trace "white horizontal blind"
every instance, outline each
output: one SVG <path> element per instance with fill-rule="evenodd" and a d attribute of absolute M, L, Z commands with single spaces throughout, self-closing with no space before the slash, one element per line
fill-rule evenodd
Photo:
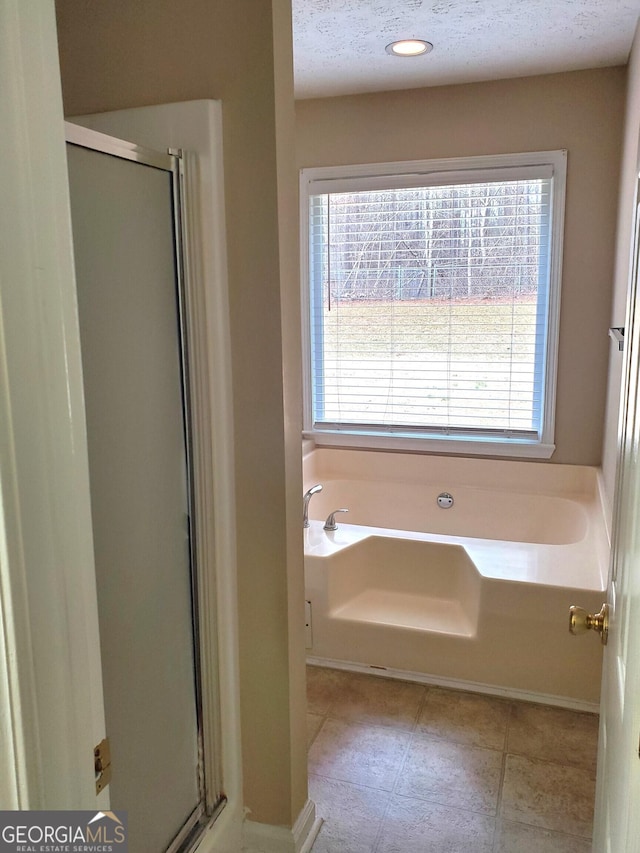
<path fill-rule="evenodd" d="M 537 176 L 513 180 L 488 180 L 440 185 L 311 194 L 309 211 L 310 301 L 313 423 L 314 429 L 457 435 L 541 437 L 549 291 L 552 176 Z"/>

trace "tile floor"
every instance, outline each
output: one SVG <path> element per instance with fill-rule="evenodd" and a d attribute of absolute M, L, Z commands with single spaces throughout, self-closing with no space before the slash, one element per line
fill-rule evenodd
<path fill-rule="evenodd" d="M 311 853 L 560 853 L 589 853 L 591 845 L 598 721 L 595 715 L 324 668 L 308 666 L 308 711 L 310 794 L 325 821 Z"/>

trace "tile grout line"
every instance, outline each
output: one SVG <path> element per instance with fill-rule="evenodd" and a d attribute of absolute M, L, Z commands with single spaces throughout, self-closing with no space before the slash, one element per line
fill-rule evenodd
<path fill-rule="evenodd" d="M 341 695 L 336 694 L 326 705 L 324 713 L 317 715 L 322 721 L 309 747 L 317 740 L 328 720 L 335 720 L 347 725 L 354 725 L 401 733 L 407 735 L 405 747 L 401 748 L 396 772 L 388 775 L 387 780 L 392 783 L 390 788 L 385 790 L 357 782 L 314 774 L 310 774 L 332 781 L 363 788 L 387 797 L 387 803 L 380 811 L 379 823 L 371 844 L 367 846 L 368 853 L 379 853 L 383 850 L 385 837 L 394 826 L 391 818 L 393 801 L 399 799 L 413 799 L 449 808 L 453 807 L 429 798 L 405 796 L 399 792 L 400 783 L 404 776 L 409 756 L 417 738 L 421 734 L 420 720 L 425 708 L 428 704 L 431 687 L 425 685 L 416 705 L 414 716 L 407 719 L 407 728 L 379 724 L 380 719 L 394 719 L 391 706 L 387 715 L 383 710 L 375 716 L 376 722 L 371 722 L 356 715 L 353 719 L 331 715 L 336 709 L 340 710 Z M 489 850 L 498 853 L 503 833 L 505 788 L 507 763 L 510 755 L 536 764 L 578 770 L 580 766 L 548 758 L 538 758 L 524 750 L 520 752 L 510 751 L 511 730 L 516 724 L 516 712 L 520 702 L 512 699 L 507 701 L 508 709 L 502 747 L 495 751 L 502 753 L 497 791 L 495 814 L 493 821 L 493 839 Z M 564 838 L 572 838 L 589 841 L 582 834 L 570 833 L 511 818 L 515 824 L 546 830 Z M 427 739 L 465 746 L 464 742 L 423 732 Z M 470 809 L 470 813 L 484 814 L 491 819 L 490 815 Z M 491 747 L 473 744 L 486 750 Z M 457 808 L 458 813 L 468 810 Z"/>
<path fill-rule="evenodd" d="M 417 727 L 419 718 L 426 701 L 428 688 L 424 687 L 420 701 L 417 708 L 411 729 L 399 729 L 394 726 L 386 726 L 373 724 L 363 719 L 348 719 L 337 716 L 332 716 L 332 711 L 338 702 L 338 698 L 333 698 L 328 704 L 324 714 L 317 714 L 323 718 L 320 726 L 307 750 L 307 754 L 328 720 L 335 720 L 344 724 L 377 728 L 387 731 L 391 730 L 408 735 L 407 742 L 391 790 L 385 790 L 364 785 L 348 780 L 316 773 L 311 773 L 308 768 L 308 778 L 313 775 L 327 780 L 364 788 L 383 794 L 389 794 L 389 800 L 383 811 L 378 830 L 370 853 L 376 850 L 381 840 L 386 815 L 391 805 L 391 801 L 414 734 Z"/>
<path fill-rule="evenodd" d="M 323 728 L 327 718 L 326 716 L 322 716 L 322 721 L 319 726 L 313 737 L 307 746 L 307 756 L 309 752 L 313 744 L 314 744 Z M 316 716 L 321 716 L 320 714 Z"/>
<path fill-rule="evenodd" d="M 404 752 L 403 756 L 398 769 L 390 795 L 389 801 L 384 810 L 378 831 L 372 848 L 370 853 L 378 853 L 387 816 L 390 809 L 394 797 L 398 795 L 396 789 L 407 758 L 408 753 L 418 726 L 418 723 L 427 699 L 429 688 L 425 686 L 423 689 L 423 694 L 417 709 L 413 724 Z"/>
<path fill-rule="evenodd" d="M 498 853 L 498 846 L 502 832 L 502 809 L 503 793 L 506 770 L 506 766 L 511 722 L 514 709 L 514 703 L 510 700 L 505 729 L 502 754 L 501 771 L 496 808 L 496 814 L 494 824 L 494 836 L 492 848 L 493 853 Z"/>
<path fill-rule="evenodd" d="M 393 795 L 397 794 L 397 789 L 398 783 L 401 777 L 402 771 L 405 765 L 409 750 L 416 734 L 419 720 L 427 700 L 428 688 L 424 688 L 424 693 L 416 713 L 411 731 L 406 733 L 409 733 L 409 738 L 395 778 L 393 787 L 391 793 Z"/>
<path fill-rule="evenodd" d="M 361 788 L 383 795 L 385 794 L 391 796 L 391 791 L 364 784 L 361 782 L 352 782 L 354 781 L 332 776 L 328 776 L 322 773 L 309 773 L 309 777 L 313 777 L 324 780 L 328 782 L 334 782 L 349 786 L 356 788 Z"/>
<path fill-rule="evenodd" d="M 309 755 L 311 748 L 319 736 L 327 721 L 329 712 L 331 708 L 332 702 L 329 702 L 326 709 L 323 713 L 316 715 L 322 717 L 322 721 L 310 743 L 307 746 L 306 757 L 307 755 L 307 797 L 309 797 L 309 783 L 311 775 L 319 775 L 311 773 L 309 765 Z M 307 713 L 309 713 L 308 702 L 307 698 Z M 308 668 L 307 670 L 307 685 L 308 683 Z"/>
<path fill-rule="evenodd" d="M 521 758 L 532 763 L 546 765 L 559 768 L 580 769 L 586 769 L 577 765 L 557 762 L 546 758 L 542 758 L 529 754 L 525 751 L 521 752 L 511 751 L 509 747 L 510 730 L 513 722 L 513 716 L 517 706 L 524 704 L 530 705 L 535 703 L 524 703 L 511 699 L 505 739 L 503 773 L 500 784 L 499 801 L 496 823 L 496 835 L 494 842 L 493 853 L 499 853 L 498 844 L 502 830 L 503 817 L 502 812 L 502 806 L 504 791 L 504 784 L 506 772 L 506 764 L 508 757 Z M 589 843 L 592 839 L 582 835 L 568 832 L 550 827 L 511 818 L 509 822 L 518 825 L 549 832 L 554 836 L 575 839 Z"/>

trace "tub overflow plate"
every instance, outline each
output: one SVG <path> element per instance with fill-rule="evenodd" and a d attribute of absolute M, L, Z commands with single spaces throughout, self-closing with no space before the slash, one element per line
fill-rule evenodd
<path fill-rule="evenodd" d="M 444 492 L 437 496 L 437 503 L 440 508 L 444 509 L 448 509 L 452 507 L 454 503 L 454 499 L 452 495 L 448 492 Z"/>

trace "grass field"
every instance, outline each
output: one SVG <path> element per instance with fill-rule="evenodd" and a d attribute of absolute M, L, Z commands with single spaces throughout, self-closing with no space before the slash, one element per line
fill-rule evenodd
<path fill-rule="evenodd" d="M 482 426 L 497 429 L 532 429 L 536 302 L 529 298 L 515 301 L 483 300 L 391 303 L 375 302 L 339 302 L 323 313 L 324 420 L 402 425 L 449 427 Z"/>

